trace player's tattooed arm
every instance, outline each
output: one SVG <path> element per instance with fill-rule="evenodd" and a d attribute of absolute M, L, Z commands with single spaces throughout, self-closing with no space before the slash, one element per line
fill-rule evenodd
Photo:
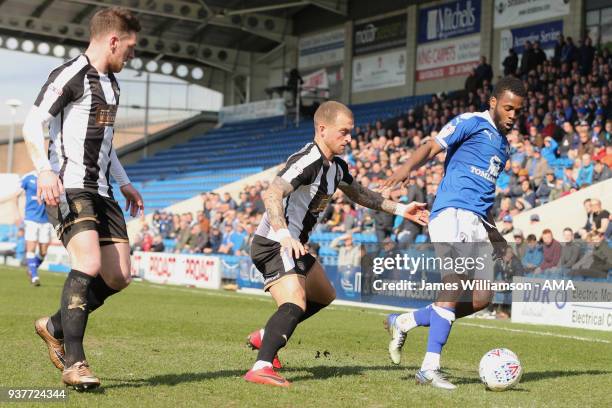
<path fill-rule="evenodd" d="M 351 184 L 341 182 L 338 187 L 354 202 L 365 207 L 376 210 L 380 210 L 394 214 L 396 210 L 398 203 L 384 198 L 380 193 L 373 191 L 361 185 L 357 180 L 353 179 Z"/>
<path fill-rule="evenodd" d="M 269 221 L 273 229 L 277 231 L 288 228 L 284 216 L 283 202 L 283 198 L 292 192 L 293 188 L 291 184 L 279 176 L 276 176 L 262 197 L 268 216 Z"/>
<path fill-rule="evenodd" d="M 355 179 L 349 184 L 341 182 L 338 187 L 354 202 L 368 208 L 379 210 L 408 219 L 421 225 L 425 225 L 428 221 L 429 213 L 426 209 L 426 203 L 413 202 L 407 205 L 384 198 L 380 193 L 373 191 L 363 186 Z"/>

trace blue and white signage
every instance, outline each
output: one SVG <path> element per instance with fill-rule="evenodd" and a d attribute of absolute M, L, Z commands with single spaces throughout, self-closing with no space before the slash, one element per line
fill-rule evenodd
<path fill-rule="evenodd" d="M 419 13 L 419 24 L 418 43 L 420 44 L 433 41 L 437 41 L 446 39 L 480 32 L 481 6 L 481 0 L 458 0 L 456 1 L 439 6 L 421 9 Z"/>

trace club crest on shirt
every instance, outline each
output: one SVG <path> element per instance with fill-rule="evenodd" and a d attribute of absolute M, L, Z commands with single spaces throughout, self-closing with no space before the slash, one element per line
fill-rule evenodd
<path fill-rule="evenodd" d="M 47 90 L 51 92 L 52 92 L 58 96 L 62 96 L 63 94 L 63 89 L 60 87 L 59 87 L 52 83 L 51 82 L 48 86 Z"/>

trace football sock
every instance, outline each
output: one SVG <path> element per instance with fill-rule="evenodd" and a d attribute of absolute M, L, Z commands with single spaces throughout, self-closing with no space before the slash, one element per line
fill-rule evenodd
<path fill-rule="evenodd" d="M 446 343 L 451 329 L 452 323 L 455 319 L 455 309 L 453 308 L 441 307 L 433 305 L 430 315 L 430 326 L 427 347 L 427 352 L 421 367 L 422 370 L 432 370 L 439 369 L 440 365 L 440 355 L 443 347 Z"/>
<path fill-rule="evenodd" d="M 310 301 L 307 301 L 306 306 L 306 310 L 302 315 L 299 321 L 300 322 L 302 322 L 317 313 L 328 305 Z"/>
<path fill-rule="evenodd" d="M 88 314 L 92 312 L 101 306 L 107 298 L 119 292 L 119 291 L 111 288 L 105 283 L 100 273 L 94 279 L 93 277 L 87 293 Z M 58 310 L 55 314 L 51 316 L 47 324 L 47 329 L 56 339 L 60 339 L 64 338 L 61 320 L 61 310 Z"/>
<path fill-rule="evenodd" d="M 70 367 L 76 362 L 85 360 L 85 355 L 83 347 L 83 339 L 88 316 L 87 293 L 93 277 L 79 271 L 72 269 L 65 282 L 62 294 L 61 305 L 61 319 L 64 336 L 65 358 L 65 367 Z"/>
<path fill-rule="evenodd" d="M 257 360 L 271 363 L 278 350 L 286 345 L 288 341 L 299 322 L 304 312 L 299 306 L 293 303 L 283 303 L 270 318 L 266 324 L 261 347 L 258 353 Z"/>
<path fill-rule="evenodd" d="M 399 329 L 403 332 L 406 332 L 418 326 L 430 326 L 430 314 L 432 309 L 432 305 L 428 305 L 413 312 L 405 313 L 397 317 L 396 324 Z"/>
<path fill-rule="evenodd" d="M 30 276 L 31 280 L 38 277 L 37 271 L 38 267 L 37 258 L 36 254 L 32 252 L 27 252 L 26 257 L 28 272 Z"/>

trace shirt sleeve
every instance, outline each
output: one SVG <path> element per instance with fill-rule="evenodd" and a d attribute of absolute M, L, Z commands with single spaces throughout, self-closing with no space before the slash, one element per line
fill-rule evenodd
<path fill-rule="evenodd" d="M 48 120 L 53 117 L 57 116 L 67 105 L 81 96 L 83 92 L 83 86 L 80 73 L 82 69 L 86 67 L 85 62 L 78 60 L 69 65 L 63 65 L 51 72 L 46 82 L 41 89 L 37 98 L 34 104 L 42 115 L 44 120 Z"/>
<path fill-rule="evenodd" d="M 463 118 L 460 116 L 455 118 L 445 125 L 435 137 L 436 142 L 443 148 L 445 149 L 461 143 L 469 137 L 474 129 L 477 119 L 473 117 L 467 118 Z"/>
<path fill-rule="evenodd" d="M 294 155 L 290 157 L 284 167 L 279 171 L 278 176 L 279 177 L 291 184 L 294 190 L 303 185 L 308 185 L 314 182 L 321 166 L 321 157 L 318 153 L 316 146 L 313 146 L 312 148 Z"/>
<path fill-rule="evenodd" d="M 347 163 L 342 159 L 338 157 L 335 157 L 334 160 L 338 165 L 341 169 L 342 175 L 341 181 L 349 185 L 353 182 L 353 178 L 351 174 L 350 173 Z"/>
<path fill-rule="evenodd" d="M 27 186 L 27 177 L 23 177 L 21 180 L 21 188 L 24 190 L 26 190 Z"/>

